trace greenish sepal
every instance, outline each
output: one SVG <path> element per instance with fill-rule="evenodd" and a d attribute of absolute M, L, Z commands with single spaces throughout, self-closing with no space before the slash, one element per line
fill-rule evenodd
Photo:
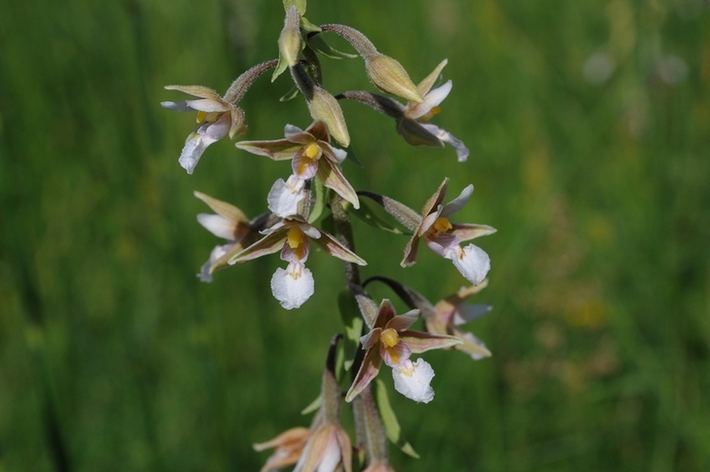
<path fill-rule="evenodd" d="M 275 68 L 271 78 L 272 83 L 288 68 L 288 64 L 287 63 L 283 58 L 281 53 L 279 53 L 279 57 L 277 65 Z"/>
<path fill-rule="evenodd" d="M 308 46 L 314 50 L 324 56 L 333 59 L 346 59 L 357 58 L 359 55 L 343 52 L 338 50 L 329 45 L 320 35 L 314 35 L 307 38 Z"/>
<path fill-rule="evenodd" d="M 302 415 L 306 415 L 312 413 L 316 411 L 320 408 L 322 401 L 322 397 L 319 395 L 316 399 L 303 409 L 301 412 Z"/>
<path fill-rule="evenodd" d="M 280 97 L 279 101 L 284 102 L 291 100 L 296 97 L 298 96 L 299 92 L 298 88 L 295 86 L 293 86 L 290 91 L 285 94 L 281 97 Z"/>
<path fill-rule="evenodd" d="M 401 432 L 401 428 L 398 422 L 395 414 L 391 407 L 388 396 L 386 386 L 382 380 L 377 379 L 375 385 L 375 396 L 378 409 L 385 431 L 386 437 L 406 454 L 418 460 L 419 456 L 408 441 L 404 437 Z"/>
<path fill-rule="evenodd" d="M 303 16 L 301 16 L 301 20 L 300 25 L 301 29 L 307 33 L 320 32 L 322 31 L 320 27 L 312 23 L 306 18 Z"/>

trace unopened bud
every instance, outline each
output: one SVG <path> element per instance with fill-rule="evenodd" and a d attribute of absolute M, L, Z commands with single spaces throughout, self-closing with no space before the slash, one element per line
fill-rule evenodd
<path fill-rule="evenodd" d="M 366 59 L 366 68 L 368 76 L 372 83 L 379 89 L 384 92 L 398 96 L 414 102 L 421 103 L 423 100 L 417 88 L 410 78 L 407 72 L 399 62 L 389 56 L 378 54 Z"/>
<path fill-rule="evenodd" d="M 313 119 L 322 121 L 327 127 L 330 134 L 344 147 L 348 147 L 350 139 L 343 113 L 338 101 L 329 93 L 320 87 L 314 86 L 312 97 L 308 101 L 308 108 Z"/>
<path fill-rule="evenodd" d="M 292 5 L 286 13 L 284 27 L 278 40 L 279 50 L 283 59 L 285 60 L 289 67 L 294 66 L 298 61 L 298 57 L 301 50 L 300 17 L 297 7 Z"/>

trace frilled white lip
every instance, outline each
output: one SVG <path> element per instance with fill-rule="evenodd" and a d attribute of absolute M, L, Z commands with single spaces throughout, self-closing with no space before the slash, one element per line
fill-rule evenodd
<path fill-rule="evenodd" d="M 400 366 L 395 366 L 392 371 L 395 389 L 404 396 L 420 403 L 427 403 L 434 399 L 434 390 L 430 385 L 431 381 L 435 374 L 430 364 L 420 358 L 416 362 L 406 361 Z"/>
<path fill-rule="evenodd" d="M 278 268 L 272 277 L 271 282 L 271 287 L 273 295 L 280 303 L 283 308 L 289 310 L 298 308 L 314 294 L 314 279 L 310 270 L 299 262 L 291 262 L 287 269 Z"/>

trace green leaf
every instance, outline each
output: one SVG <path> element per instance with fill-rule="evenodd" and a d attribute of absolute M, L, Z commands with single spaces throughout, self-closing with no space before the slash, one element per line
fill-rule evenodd
<path fill-rule="evenodd" d="M 342 290 L 338 296 L 338 305 L 341 317 L 345 326 L 345 334 L 343 346 L 345 357 L 343 365 L 347 372 L 352 366 L 354 358 L 360 347 L 360 337 L 362 336 L 363 322 L 359 308 L 354 296 L 349 290 Z"/>
<path fill-rule="evenodd" d="M 309 33 L 316 32 L 320 32 L 322 31 L 320 27 L 310 22 L 308 19 L 301 15 L 301 19 L 300 26 L 302 30 L 307 32 Z"/>
<path fill-rule="evenodd" d="M 411 445 L 403 436 L 401 432 L 401 428 L 398 422 L 395 414 L 391 407 L 388 396 L 386 386 L 382 380 L 377 379 L 375 385 L 375 396 L 380 416 L 382 420 L 386 435 L 389 440 L 396 445 L 406 454 L 417 459 L 420 457 L 416 452 Z"/>
<path fill-rule="evenodd" d="M 331 46 L 319 35 L 315 35 L 308 38 L 308 43 L 311 48 L 317 52 L 329 58 L 334 59 L 347 59 L 356 58 L 359 56 L 356 54 L 352 54 L 343 52 L 336 49 Z"/>
<path fill-rule="evenodd" d="M 275 68 L 271 78 L 272 83 L 286 70 L 288 66 L 286 62 L 287 61 L 284 61 L 282 56 L 279 52 L 279 57 L 277 65 Z"/>
<path fill-rule="evenodd" d="M 322 397 L 319 395 L 316 399 L 307 406 L 301 411 L 301 414 L 304 415 L 311 413 L 317 410 L 321 407 L 320 406 L 322 401 Z"/>
<path fill-rule="evenodd" d="M 360 199 L 360 208 L 357 210 L 353 208 L 351 210 L 353 214 L 363 221 L 376 228 L 391 232 L 395 234 L 411 234 L 411 232 L 403 230 L 386 221 L 376 214 L 367 203 Z"/>
<path fill-rule="evenodd" d="M 326 190 L 322 182 L 318 179 L 312 179 L 313 190 L 315 194 L 315 203 L 312 205 L 310 214 L 308 218 L 308 223 L 312 224 L 321 216 L 326 205 Z"/>
<path fill-rule="evenodd" d="M 284 10 L 287 11 L 293 6 L 295 6 L 302 17 L 305 14 L 307 5 L 307 0 L 283 0 Z"/>
<path fill-rule="evenodd" d="M 290 91 L 281 97 L 280 97 L 279 101 L 284 102 L 291 100 L 296 97 L 299 93 L 298 87 L 294 86 L 293 86 Z"/>

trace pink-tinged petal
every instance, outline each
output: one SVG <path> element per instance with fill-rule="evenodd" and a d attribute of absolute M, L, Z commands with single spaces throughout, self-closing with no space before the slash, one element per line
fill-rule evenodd
<path fill-rule="evenodd" d="M 325 232 L 321 232 L 322 238 L 312 240 L 316 243 L 329 254 L 346 262 L 351 262 L 362 266 L 367 265 L 367 262 L 341 244 L 332 236 Z"/>
<path fill-rule="evenodd" d="M 476 285 L 482 282 L 490 269 L 490 259 L 487 253 L 477 246 L 470 244 L 451 258 L 452 262 L 462 275 L 473 284 Z"/>
<path fill-rule="evenodd" d="M 425 217 L 431 213 L 437 208 L 441 205 L 446 195 L 449 179 L 447 176 L 440 185 L 436 192 L 426 201 L 421 214 Z"/>
<path fill-rule="evenodd" d="M 306 242 L 297 248 L 292 248 L 288 243 L 284 244 L 280 256 L 281 259 L 290 263 L 304 263 L 307 261 L 310 251 L 310 245 Z"/>
<path fill-rule="evenodd" d="M 318 170 L 321 154 L 322 156 L 322 150 L 318 147 L 318 154 L 312 159 L 304 156 L 305 148 L 301 150 L 297 151 L 293 157 L 292 166 L 293 173 L 302 179 L 307 180 L 313 178 L 316 174 Z"/>
<path fill-rule="evenodd" d="M 292 159 L 302 146 L 294 143 L 285 139 L 280 140 L 266 141 L 241 141 L 234 144 L 238 148 L 257 155 L 265 156 L 277 161 Z"/>
<path fill-rule="evenodd" d="M 420 358 L 413 364 L 409 360 L 409 366 L 402 367 L 398 366 L 392 369 L 395 389 L 404 396 L 420 403 L 427 403 L 433 400 L 434 392 L 430 383 L 435 374 L 432 368 L 427 362 Z"/>
<path fill-rule="evenodd" d="M 452 81 L 450 80 L 441 86 L 433 90 L 425 96 L 423 102 L 409 107 L 405 113 L 408 118 L 417 119 L 430 113 L 433 108 L 436 107 L 447 97 L 451 90 L 452 86 Z"/>
<path fill-rule="evenodd" d="M 439 63 L 435 69 L 424 79 L 416 86 L 421 96 L 426 99 L 425 95 L 426 95 L 434 84 L 438 79 L 443 69 L 447 64 L 449 60 L 445 59 L 440 63 Z"/>
<path fill-rule="evenodd" d="M 442 257 L 450 259 L 454 258 L 458 254 L 460 253 L 459 240 L 456 236 L 450 233 L 443 233 L 433 238 L 429 237 L 425 238 L 425 242 L 430 249 L 436 254 Z"/>
<path fill-rule="evenodd" d="M 341 463 L 342 456 L 337 434 L 336 429 L 332 429 L 329 433 L 328 437 L 328 441 L 324 450 L 322 458 L 317 468 L 317 472 L 323 472 L 336 471 L 337 466 Z"/>
<path fill-rule="evenodd" d="M 462 344 L 462 340 L 455 336 L 433 334 L 417 331 L 408 330 L 400 333 L 401 342 L 407 344 L 413 353 L 421 353 L 435 349 L 441 349 L 457 345 Z"/>
<path fill-rule="evenodd" d="M 443 208 L 440 204 L 437 208 L 437 210 L 425 216 L 422 221 L 418 228 L 417 233 L 419 236 L 423 236 L 431 227 L 441 215 L 441 213 Z"/>
<path fill-rule="evenodd" d="M 208 87 L 196 85 L 187 86 L 177 85 L 170 85 L 163 87 L 167 90 L 175 90 L 197 97 L 207 99 L 221 100 L 220 95 L 214 90 Z"/>
<path fill-rule="evenodd" d="M 330 141 L 330 136 L 326 124 L 322 121 L 314 121 L 305 131 L 305 133 L 309 134 L 316 140 L 323 141 L 329 143 Z"/>
<path fill-rule="evenodd" d="M 211 252 L 209 259 L 203 265 L 198 276 L 202 282 L 213 282 L 212 273 L 217 262 L 237 245 L 236 243 L 230 243 L 228 244 L 216 246 Z"/>
<path fill-rule="evenodd" d="M 386 324 L 386 328 L 391 328 L 398 332 L 403 331 L 407 329 L 413 325 L 419 318 L 420 314 L 420 310 L 415 309 L 409 311 L 405 313 L 394 317 Z"/>
<path fill-rule="evenodd" d="M 318 178 L 322 181 L 325 186 L 333 190 L 344 199 L 352 204 L 355 209 L 360 209 L 359 200 L 357 194 L 341 172 L 337 165 L 326 159 L 320 162 L 317 169 Z"/>
<path fill-rule="evenodd" d="M 383 329 L 378 327 L 373 329 L 369 332 L 361 337 L 360 341 L 363 350 L 368 350 L 375 346 L 379 342 L 379 338 Z"/>
<path fill-rule="evenodd" d="M 314 280 L 311 271 L 299 262 L 291 262 L 286 270 L 278 268 L 272 277 L 271 282 L 271 287 L 273 295 L 280 303 L 282 307 L 288 310 L 298 308 L 310 298 L 314 292 Z"/>
<path fill-rule="evenodd" d="M 238 223 L 248 224 L 249 221 L 245 214 L 237 207 L 228 203 L 214 198 L 201 192 L 195 191 L 194 195 L 205 203 L 214 211 L 218 214 L 226 218 Z"/>
<path fill-rule="evenodd" d="M 465 162 L 470 154 L 469 150 L 462 141 L 457 138 L 447 131 L 431 124 L 423 124 L 421 125 L 427 130 L 443 142 L 447 143 L 453 147 L 457 155 L 458 162 Z"/>
<path fill-rule="evenodd" d="M 408 360 L 412 353 L 412 352 L 408 345 L 402 342 L 397 343 L 395 346 L 389 347 L 381 342 L 379 345 L 379 349 L 380 355 L 385 363 L 386 364 L 391 367 L 401 365 Z"/>
<path fill-rule="evenodd" d="M 377 375 L 380 369 L 382 359 L 378 349 L 372 349 L 367 351 L 359 370 L 354 380 L 345 397 L 345 402 L 350 402 L 361 392 L 362 392 Z"/>
<path fill-rule="evenodd" d="M 204 99 L 191 100 L 187 100 L 188 106 L 193 109 L 198 111 L 209 112 L 225 112 L 229 110 L 229 107 L 220 99 Z"/>
<path fill-rule="evenodd" d="M 396 316 L 396 312 L 393 305 L 389 299 L 383 299 L 378 309 L 378 313 L 375 321 L 374 326 L 378 327 L 385 328 L 388 323 Z"/>
<path fill-rule="evenodd" d="M 234 241 L 235 227 L 236 226 L 235 222 L 220 215 L 212 214 L 206 214 L 202 213 L 197 215 L 198 222 L 206 229 L 216 236 L 229 241 Z"/>
<path fill-rule="evenodd" d="M 272 212 L 278 216 L 283 218 L 298 214 L 298 208 L 299 204 L 305 197 L 305 193 L 304 189 L 305 185 L 304 181 L 292 175 L 288 180 L 278 179 L 273 185 L 267 197 L 268 207 Z"/>
<path fill-rule="evenodd" d="M 338 444 L 342 455 L 341 461 L 345 469 L 345 472 L 352 472 L 352 446 L 350 438 L 346 431 L 339 427 L 336 431 Z"/>
<path fill-rule="evenodd" d="M 168 101 L 164 101 L 160 104 L 165 108 L 174 111 L 179 111 L 183 112 L 194 111 L 187 103 L 187 101 L 176 102 Z"/>
<path fill-rule="evenodd" d="M 233 256 L 228 262 L 229 266 L 239 262 L 243 262 L 257 258 L 266 255 L 278 252 L 282 249 L 287 238 L 286 230 L 283 226 L 279 231 L 275 231 L 267 235 L 254 243 L 239 253 Z"/>
<path fill-rule="evenodd" d="M 451 215 L 459 211 L 468 201 L 472 195 L 474 188 L 472 184 L 470 184 L 463 189 L 459 196 L 444 206 L 441 212 L 441 216 L 447 218 Z"/>
<path fill-rule="evenodd" d="M 495 233 L 497 230 L 491 226 L 478 224 L 452 224 L 452 228 L 449 232 L 454 235 L 462 242 Z"/>

